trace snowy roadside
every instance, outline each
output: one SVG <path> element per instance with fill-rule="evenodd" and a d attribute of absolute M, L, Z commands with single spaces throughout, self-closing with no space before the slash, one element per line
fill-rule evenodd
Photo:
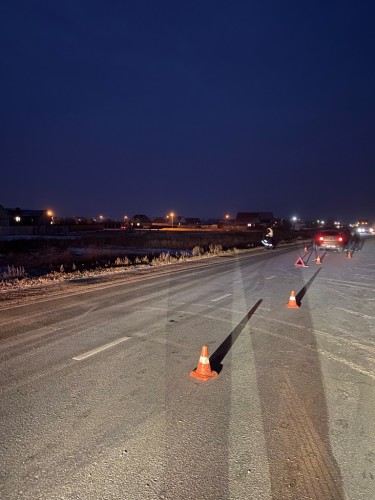
<path fill-rule="evenodd" d="M 208 252 L 198 251 L 194 254 L 185 252 L 175 254 L 167 252 L 159 255 L 151 260 L 146 256 L 138 256 L 133 260 L 126 258 L 117 258 L 111 263 L 91 269 L 78 268 L 65 271 L 63 264 L 59 270 L 47 273 L 41 276 L 28 276 L 23 269 L 16 268 L 7 270 L 0 275 L 0 310 L 6 308 L 68 294 L 77 291 L 77 285 L 84 292 L 100 286 L 109 286 L 114 283 L 124 282 L 144 276 L 186 268 L 192 264 L 219 257 L 232 256 L 263 251 L 263 247 L 254 247 L 242 250 L 235 248 L 224 251 L 220 245 L 214 245 Z M 291 242 L 282 242 L 280 246 L 285 247 L 305 245 L 305 240 Z"/>
<path fill-rule="evenodd" d="M 140 258 L 131 263 L 128 259 L 118 259 L 111 265 L 90 269 L 81 269 L 65 272 L 63 265 L 60 271 L 53 271 L 42 276 L 34 277 L 23 275 L 24 270 L 16 268 L 7 270 L 3 274 L 3 278 L 0 282 L 0 309 L 3 308 L 61 295 L 69 294 L 73 289 L 77 291 L 77 285 L 81 285 L 82 289 L 88 290 L 103 284 L 130 280 L 144 275 L 172 271 L 189 265 L 196 262 L 223 256 L 231 256 L 251 252 L 260 248 L 241 250 L 236 249 L 230 250 L 213 249 L 212 252 L 200 254 L 194 256 L 185 254 L 176 257 L 168 253 L 163 254 L 149 262 Z"/>

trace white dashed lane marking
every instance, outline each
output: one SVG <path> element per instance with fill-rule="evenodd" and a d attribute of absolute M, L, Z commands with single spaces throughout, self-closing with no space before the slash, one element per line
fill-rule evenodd
<path fill-rule="evenodd" d="M 94 349 L 82 354 L 75 357 L 73 357 L 73 360 L 81 361 L 96 354 L 112 347 L 125 341 L 130 339 L 132 337 L 123 337 L 107 344 L 98 347 Z"/>
<path fill-rule="evenodd" d="M 216 302 L 228 297 L 232 295 L 233 294 L 228 294 L 221 296 L 215 299 L 210 300 L 213 302 Z"/>

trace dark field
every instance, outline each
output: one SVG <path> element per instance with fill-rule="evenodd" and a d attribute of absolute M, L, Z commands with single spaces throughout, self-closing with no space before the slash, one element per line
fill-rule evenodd
<path fill-rule="evenodd" d="M 144 263 L 149 264 L 162 254 L 166 254 L 176 259 L 193 255 L 211 254 L 234 249 L 238 250 L 261 246 L 262 230 L 237 232 L 207 231 L 143 231 L 132 233 L 108 230 L 95 233 L 45 238 L 41 237 L 30 239 L 0 239 L 0 269 L 4 271 L 9 265 L 18 268 L 23 267 L 27 275 L 41 275 L 54 271 L 61 271 L 63 266 L 65 272 L 75 271 L 82 268 L 87 269 Z M 292 241 L 299 237 L 306 238 L 308 234 L 294 233 L 288 230 L 275 230 L 275 238 L 279 243 Z"/>

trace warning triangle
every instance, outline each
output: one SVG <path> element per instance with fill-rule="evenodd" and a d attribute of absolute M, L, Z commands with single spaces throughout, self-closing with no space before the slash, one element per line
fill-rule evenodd
<path fill-rule="evenodd" d="M 301 257 L 300 256 L 296 262 L 295 261 L 295 266 L 300 267 L 308 267 L 305 263 Z"/>

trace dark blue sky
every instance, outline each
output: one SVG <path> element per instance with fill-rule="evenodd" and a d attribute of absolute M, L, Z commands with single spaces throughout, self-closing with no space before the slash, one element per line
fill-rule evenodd
<path fill-rule="evenodd" d="M 375 218 L 375 145 L 374 130 L 375 94 L 375 3 L 371 1 L 258 1 L 154 0 L 146 1 L 44 0 L 24 1 L 15 0 L 0 3 L 0 27 L 1 75 L 0 84 L 1 131 L 0 144 L 1 177 L 0 204 L 7 207 L 53 208 L 57 215 L 120 216 L 141 213 L 157 217 L 173 211 L 180 216 L 219 217 L 241 211 L 273 211 L 277 217 Z"/>

